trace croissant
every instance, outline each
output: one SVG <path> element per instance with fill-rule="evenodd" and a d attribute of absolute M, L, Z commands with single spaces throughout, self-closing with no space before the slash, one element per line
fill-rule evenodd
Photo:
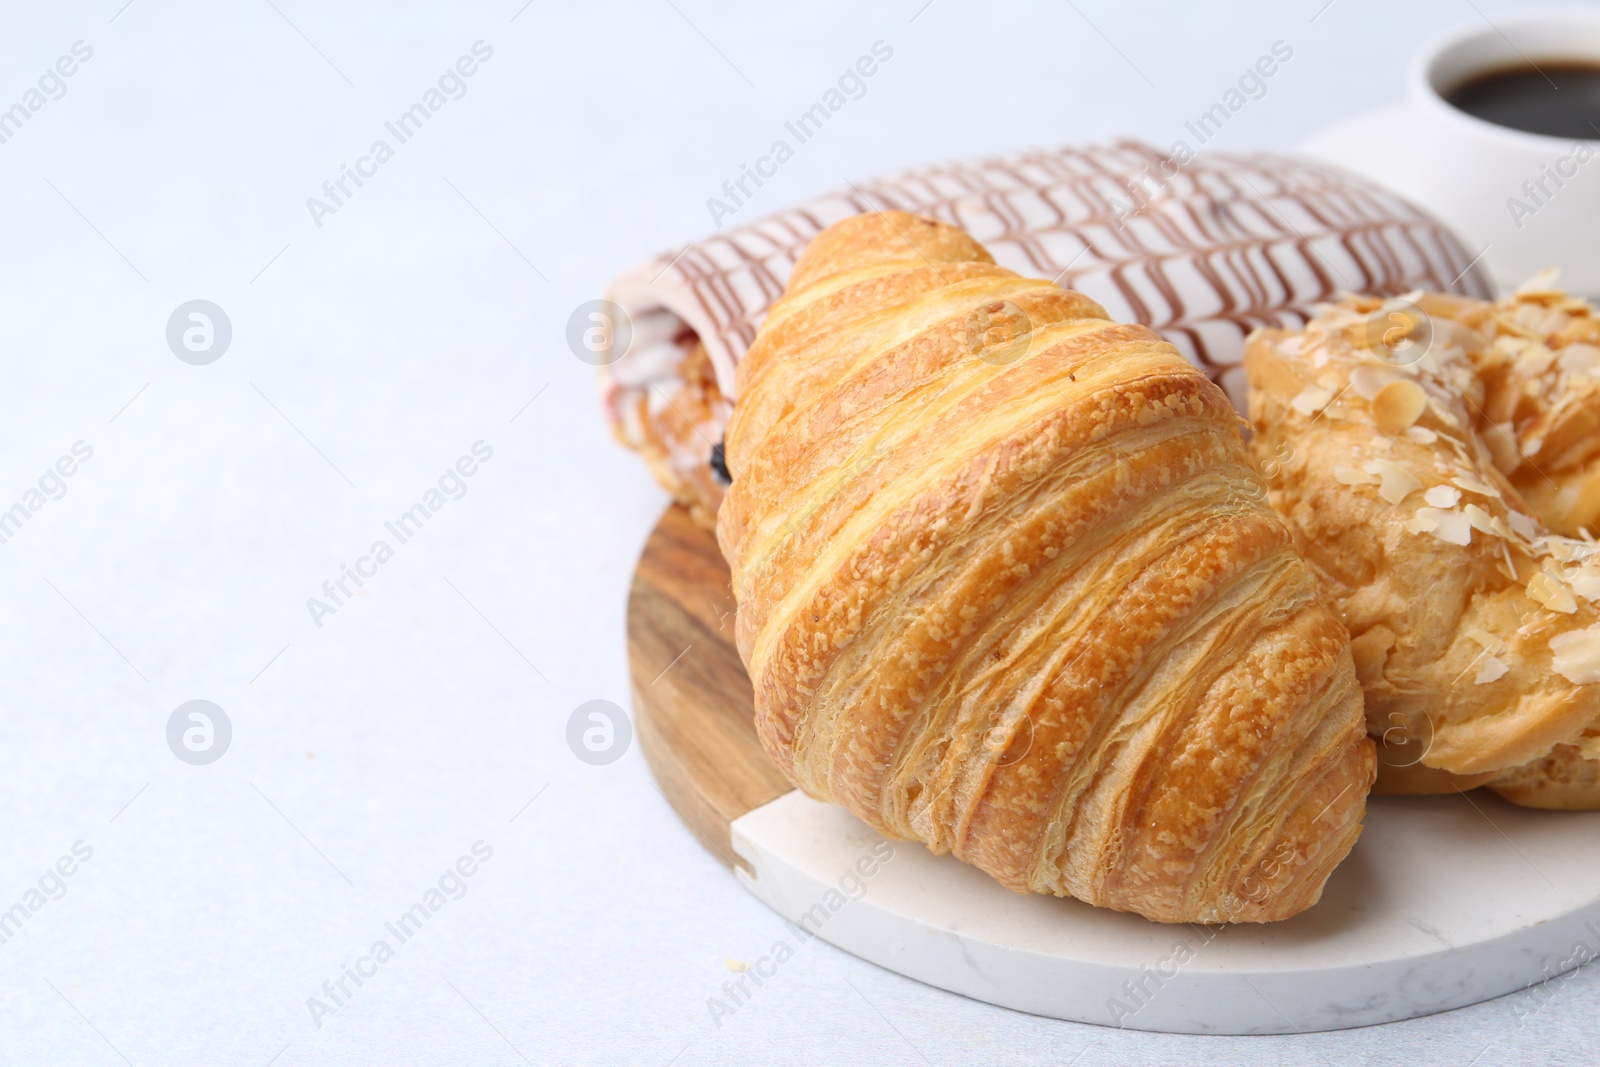
<path fill-rule="evenodd" d="M 1571 524 L 1587 513 L 1581 441 L 1551 451 L 1562 461 L 1547 470 L 1533 460 L 1535 435 L 1600 416 L 1600 392 L 1580 369 L 1589 355 L 1580 340 L 1558 345 L 1558 359 L 1540 338 L 1571 334 L 1588 313 L 1567 315 L 1567 298 L 1542 290 L 1495 304 L 1421 293 L 1392 303 L 1354 297 L 1327 309 L 1298 333 L 1260 331 L 1247 343 L 1246 358 L 1255 457 L 1270 474 L 1271 501 L 1288 522 L 1297 546 L 1350 631 L 1370 732 L 1381 739 L 1379 791 L 1444 792 L 1485 784 L 1515 803 L 1544 808 L 1600 809 L 1600 622 L 1600 544 L 1553 533 L 1514 483 L 1553 478 L 1540 500 L 1557 509 L 1552 524 Z"/>
<path fill-rule="evenodd" d="M 1345 630 L 1319 596 L 1248 457 L 1227 396 L 1149 328 L 1115 323 L 1089 298 L 1001 268 L 961 229 L 892 211 L 841 221 L 812 240 L 740 367 L 725 453 L 732 484 L 718 516 L 718 539 L 732 572 L 738 648 L 753 682 L 757 730 L 771 758 L 806 793 L 844 806 L 879 831 L 970 862 L 1012 890 L 1060 895 L 1166 922 L 1275 921 L 1309 908 L 1357 837 L 1376 766 Z"/>

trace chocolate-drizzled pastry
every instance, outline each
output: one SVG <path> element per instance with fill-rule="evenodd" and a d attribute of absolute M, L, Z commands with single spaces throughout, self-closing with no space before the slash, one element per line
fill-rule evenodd
<path fill-rule="evenodd" d="M 984 243 L 1000 265 L 1083 292 L 1118 320 L 1151 326 L 1244 405 L 1242 375 L 1237 369 L 1247 332 L 1257 327 L 1298 328 L 1315 305 L 1346 291 L 1390 296 L 1419 288 L 1486 298 L 1491 284 L 1453 234 L 1419 209 L 1368 181 L 1310 160 L 1263 154 L 1208 154 L 1180 163 L 1148 146 L 1132 141 L 923 168 L 848 189 L 707 237 L 622 274 L 610 294 L 633 318 L 633 344 L 620 362 L 600 370 L 602 401 L 617 438 L 643 455 L 661 482 L 709 526 L 724 492 L 708 462 L 733 406 L 736 367 L 806 244 L 827 225 L 859 213 L 889 208 L 912 211 L 958 225 Z"/>

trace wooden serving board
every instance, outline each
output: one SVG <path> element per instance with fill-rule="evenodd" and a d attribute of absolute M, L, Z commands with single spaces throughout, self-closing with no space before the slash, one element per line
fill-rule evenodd
<path fill-rule="evenodd" d="M 641 747 L 661 792 L 700 839 L 729 867 L 741 866 L 731 843 L 731 821 L 794 789 L 764 753 L 754 730 L 752 688 L 734 643 L 734 608 L 729 571 L 712 532 L 697 525 L 682 506 L 674 505 L 665 511 L 647 542 L 634 575 L 628 610 L 628 648 L 635 721 Z"/>

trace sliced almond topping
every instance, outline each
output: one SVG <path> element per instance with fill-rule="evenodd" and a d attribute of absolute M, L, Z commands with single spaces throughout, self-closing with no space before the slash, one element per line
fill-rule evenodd
<path fill-rule="evenodd" d="M 1416 515 L 1408 526 L 1413 532 L 1426 532 L 1447 543 L 1459 546 L 1470 545 L 1472 528 L 1466 516 L 1459 512 L 1424 507 L 1418 509 Z"/>
<path fill-rule="evenodd" d="M 1414 424 L 1427 407 L 1428 401 L 1426 393 L 1416 382 L 1404 379 L 1391 382 L 1381 388 L 1372 401 L 1372 411 L 1379 428 L 1388 433 L 1398 433 Z"/>
<path fill-rule="evenodd" d="M 1486 684 L 1496 681 L 1506 674 L 1509 669 L 1508 665 L 1493 655 L 1485 654 L 1478 662 L 1478 671 L 1475 677 L 1475 684 Z"/>
<path fill-rule="evenodd" d="M 1485 436 L 1481 433 L 1472 438 L 1475 465 L 1481 470 L 1497 469 L 1495 456 L 1485 443 Z"/>
<path fill-rule="evenodd" d="M 1525 327 L 1502 314 L 1496 313 L 1493 317 L 1495 326 L 1504 333 L 1531 341 L 1537 340 L 1537 335 Z"/>
<path fill-rule="evenodd" d="M 1556 354 L 1562 370 L 1570 374 L 1579 374 L 1591 376 L 1600 376 L 1600 347 L 1590 344 L 1578 342 L 1566 345 Z"/>
<path fill-rule="evenodd" d="M 1512 542 L 1506 539 L 1502 539 L 1498 541 L 1502 557 L 1499 564 L 1507 579 L 1514 582 L 1517 578 L 1517 571 L 1511 556 L 1510 549 Z"/>
<path fill-rule="evenodd" d="M 1291 407 L 1303 416 L 1310 416 L 1323 409 L 1332 399 L 1334 394 L 1330 390 L 1317 386 L 1307 388 L 1291 400 Z"/>
<path fill-rule="evenodd" d="M 1365 464 L 1363 469 L 1370 475 L 1376 475 L 1380 480 L 1379 496 L 1391 504 L 1400 504 L 1409 493 L 1422 489 L 1423 483 L 1407 471 L 1390 460 L 1376 459 Z"/>
<path fill-rule="evenodd" d="M 1492 345 L 1492 350 L 1499 355 L 1514 360 L 1530 342 L 1526 339 L 1510 335 L 1501 335 L 1496 337 Z"/>
<path fill-rule="evenodd" d="M 1537 519 L 1518 511 L 1512 510 L 1508 512 L 1507 519 L 1511 528 L 1523 538 L 1530 540 L 1540 535 L 1542 531 L 1541 523 Z"/>
<path fill-rule="evenodd" d="M 1468 504 L 1464 509 L 1464 513 L 1473 529 L 1486 534 L 1496 534 L 1493 524 L 1493 517 L 1481 507 L 1475 504 Z"/>
<path fill-rule="evenodd" d="M 1394 372 L 1387 368 L 1372 364 L 1363 364 L 1350 371 L 1349 380 L 1351 390 L 1364 399 L 1370 401 L 1374 400 L 1385 386 L 1399 380 Z"/>
<path fill-rule="evenodd" d="M 1552 669 L 1570 682 L 1577 684 L 1589 684 L 1600 680 L 1600 633 L 1591 628 L 1559 634 L 1550 639 L 1549 644 L 1553 654 Z"/>
<path fill-rule="evenodd" d="M 1569 583 L 1574 593 L 1591 602 L 1600 601 L 1600 573 L 1585 569 L 1581 569 L 1570 577 Z"/>
<path fill-rule="evenodd" d="M 1412 426 L 1403 431 L 1406 437 L 1417 444 L 1430 445 L 1438 441 L 1438 435 L 1432 430 L 1424 427 Z"/>
<path fill-rule="evenodd" d="M 1576 611 L 1577 605 L 1572 593 L 1560 582 L 1547 573 L 1539 572 L 1530 579 L 1527 586 L 1528 596 L 1548 609 L 1563 614 L 1571 614 Z"/>
<path fill-rule="evenodd" d="M 1486 651 L 1497 655 L 1506 652 L 1506 642 L 1493 633 L 1475 626 L 1462 631 L 1462 637 L 1468 637 L 1477 642 Z"/>
<path fill-rule="evenodd" d="M 1537 376 L 1549 369 L 1555 359 L 1554 353 L 1540 341 L 1533 341 L 1525 347 L 1514 365 L 1517 372 L 1530 376 Z"/>
<path fill-rule="evenodd" d="M 1374 484 L 1377 479 L 1363 471 L 1350 467 L 1341 465 L 1333 467 L 1333 475 L 1339 483 L 1350 486 Z"/>
<path fill-rule="evenodd" d="M 1446 509 L 1453 508 L 1461 500 L 1461 491 L 1451 486 L 1443 485 L 1438 485 L 1427 490 L 1424 497 L 1428 505 L 1438 508 Z"/>
<path fill-rule="evenodd" d="M 1538 547 L 1551 558 L 1564 562 L 1571 562 L 1581 558 L 1578 551 L 1581 543 L 1568 538 L 1554 537 L 1540 538 Z"/>
<path fill-rule="evenodd" d="M 1452 478 L 1453 485 L 1470 492 L 1487 497 L 1498 498 L 1500 494 L 1496 489 L 1482 482 L 1467 475 Z"/>
<path fill-rule="evenodd" d="M 1464 635 L 1477 643 L 1488 652 L 1495 654 L 1503 653 L 1507 646 L 1503 639 L 1480 628 L 1470 628 L 1464 631 Z"/>

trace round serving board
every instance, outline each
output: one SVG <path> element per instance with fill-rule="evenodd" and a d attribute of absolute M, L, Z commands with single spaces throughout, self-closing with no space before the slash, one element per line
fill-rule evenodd
<path fill-rule="evenodd" d="M 1285 923 L 1223 927 L 1165 925 L 1063 899 L 1010 893 L 974 868 L 909 842 L 887 842 L 846 812 L 796 792 L 765 756 L 754 733 L 751 688 L 733 644 L 733 604 L 727 570 L 712 536 L 675 505 L 664 514 L 646 546 L 635 574 L 629 606 L 629 653 L 638 735 L 660 790 L 691 828 L 755 894 L 787 920 L 791 947 L 814 936 L 899 973 L 973 998 L 1045 1016 L 1155 1031 L 1218 1034 L 1284 1033 L 1336 1029 L 1415 1017 L 1519 991 L 1600 955 L 1600 815 L 1520 810 L 1483 791 L 1444 797 L 1373 797 L 1360 842 L 1330 880 L 1319 905 Z M 1519 1010 L 1536 1012 L 1544 999 L 1531 990 Z"/>
<path fill-rule="evenodd" d="M 628 611 L 628 651 L 637 734 L 660 791 L 694 832 L 729 868 L 737 865 L 730 832 L 731 822 L 794 789 L 766 756 L 754 731 L 752 687 L 734 644 L 734 610 L 729 571 L 711 532 L 695 524 L 685 509 L 675 504 L 664 513 L 646 544 L 633 578 Z"/>

